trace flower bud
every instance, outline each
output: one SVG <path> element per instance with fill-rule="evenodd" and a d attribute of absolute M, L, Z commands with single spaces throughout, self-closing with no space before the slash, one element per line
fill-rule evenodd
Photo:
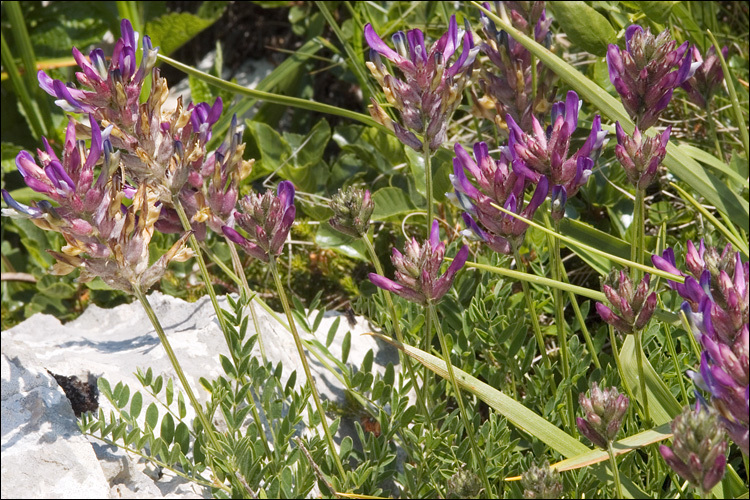
<path fill-rule="evenodd" d="M 724 440 L 724 433 L 715 412 L 708 407 L 702 408 L 698 405 L 694 411 L 687 405 L 683 410 L 673 421 L 671 426 L 674 437 L 672 448 L 660 444 L 659 450 L 662 456 L 669 466 L 694 487 L 700 490 L 705 496 L 723 477 L 726 465 L 726 452 L 727 444 Z"/>
<path fill-rule="evenodd" d="M 524 497 L 532 499 L 553 499 L 560 498 L 563 486 L 559 472 L 555 469 L 551 469 L 547 460 L 540 466 L 534 464 L 522 475 L 521 482 L 524 488 Z"/>
<path fill-rule="evenodd" d="M 591 397 L 587 398 L 583 392 L 579 396 L 579 403 L 585 414 L 584 418 L 577 418 L 576 422 L 579 432 L 599 447 L 606 450 L 609 442 L 614 440 L 621 426 L 629 405 L 629 399 L 623 395 L 614 387 L 602 391 L 594 382 L 591 389 Z"/>
<path fill-rule="evenodd" d="M 335 229 L 343 233 L 354 237 L 359 238 L 366 234 L 369 226 L 370 218 L 374 209 L 374 204 L 371 198 L 369 190 L 362 190 L 351 187 L 341 190 L 331 199 L 330 206 L 334 212 L 334 216 L 329 220 L 329 224 Z"/>

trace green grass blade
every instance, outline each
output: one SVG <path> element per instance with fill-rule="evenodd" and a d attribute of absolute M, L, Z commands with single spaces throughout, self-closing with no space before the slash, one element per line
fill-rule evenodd
<path fill-rule="evenodd" d="M 454 373 L 460 386 L 478 397 L 502 415 L 511 423 L 518 428 L 543 442 L 556 451 L 569 458 L 577 456 L 590 451 L 585 445 L 537 414 L 503 393 L 454 366 Z M 441 359 L 412 346 L 400 343 L 388 337 L 378 334 L 371 334 L 397 347 L 435 373 L 447 380 L 448 374 L 445 362 Z M 627 477 L 621 476 L 622 483 L 626 494 L 634 498 L 645 498 L 645 494 Z M 611 481 L 611 475 L 603 464 L 592 467 L 592 471 L 603 481 Z"/>
<path fill-rule="evenodd" d="M 735 249 L 740 250 L 747 258 L 748 254 L 748 247 L 747 243 L 737 238 L 733 232 L 723 224 L 704 207 L 688 193 L 674 183 L 669 183 L 680 195 L 684 200 L 695 207 L 699 211 L 724 235 L 726 239 L 732 243 Z"/>
<path fill-rule="evenodd" d="M 633 132 L 634 124 L 627 115 L 622 104 L 572 66 L 530 38 L 520 32 L 476 1 L 471 3 L 480 9 L 502 29 L 509 33 L 515 40 L 536 56 L 584 99 L 596 107 L 606 117 L 613 121 L 619 121 L 625 132 L 629 134 Z M 675 145 L 670 143 L 667 147 L 667 153 L 664 163 L 670 171 L 690 186 L 713 205 L 728 215 L 734 223 L 741 227 L 746 226 L 750 210 L 748 202 L 729 189 L 720 179 L 708 172 L 698 163 L 678 149 Z M 739 122 L 742 130 L 744 122 Z"/>
<path fill-rule="evenodd" d="M 651 418 L 656 426 L 671 422 L 682 409 L 679 403 L 656 372 L 644 354 L 643 359 L 643 370 L 645 379 Z M 619 353 L 624 375 L 636 398 L 642 401 L 638 379 L 638 372 L 634 335 L 627 335 Z"/>
<path fill-rule="evenodd" d="M 711 31 L 707 29 L 707 33 L 714 47 L 722 67 L 724 78 L 726 82 L 735 116 L 735 120 L 741 136 L 746 159 L 750 157 L 750 141 L 747 123 L 742 114 L 742 109 L 739 102 L 730 69 L 721 51 L 720 45 Z"/>
<path fill-rule="evenodd" d="M 357 121 L 366 125 L 386 130 L 368 115 L 310 100 L 286 96 L 244 87 L 211 75 L 162 55 L 158 55 L 159 60 L 209 84 L 230 92 L 244 96 L 252 97 L 267 102 L 284 105 L 317 112 L 339 116 Z"/>
<path fill-rule="evenodd" d="M 733 170 L 724 162 L 715 156 L 708 152 L 686 143 L 681 143 L 676 147 L 682 152 L 696 160 L 709 166 L 719 171 L 740 184 L 746 187 L 750 184 L 750 181 L 746 178 L 742 178 L 737 172 Z"/>
<path fill-rule="evenodd" d="M 10 78 L 10 82 L 19 99 L 24 112 L 26 114 L 31 132 L 37 142 L 44 133 L 43 125 L 39 120 L 37 111 L 30 97 L 27 89 L 24 83 L 9 47 L 4 37 L 4 33 L 0 33 L 0 57 L 2 61 L 2 65 Z"/>

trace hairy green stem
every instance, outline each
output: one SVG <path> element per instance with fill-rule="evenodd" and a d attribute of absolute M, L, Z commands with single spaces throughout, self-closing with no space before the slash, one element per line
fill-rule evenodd
<path fill-rule="evenodd" d="M 181 366 L 177 359 L 173 349 L 150 303 L 140 287 L 139 283 L 131 283 L 134 294 L 143 307 L 152 324 L 180 382 L 192 405 L 214 449 L 220 453 L 222 449 L 215 434 L 215 430 L 206 417 L 200 404 L 194 394 L 185 376 Z"/>
<path fill-rule="evenodd" d="M 274 256 L 269 256 L 269 265 L 290 329 L 293 336 L 298 353 L 318 412 L 319 413 L 325 436 L 328 443 L 329 449 L 340 475 L 342 482 L 346 482 L 347 478 L 328 425 L 324 409 L 322 405 L 318 391 L 307 361 L 302 341 L 296 327 L 284 288 L 279 274 Z"/>
<path fill-rule="evenodd" d="M 208 293 L 230 353 L 236 366 L 237 360 L 234 348 L 229 335 L 229 330 L 222 310 L 218 303 L 218 300 L 205 264 L 199 244 L 193 233 L 190 234 L 189 241 L 190 245 L 194 252 Z M 190 222 L 180 201 L 176 194 L 173 198 L 173 203 L 183 227 L 187 231 L 191 231 L 191 227 Z"/>
<path fill-rule="evenodd" d="M 488 498 L 493 498 L 494 494 L 486 473 L 484 458 L 481 454 L 475 439 L 474 435 L 472 422 L 467 415 L 459 385 L 455 376 L 449 350 L 439 321 L 436 313 L 434 304 L 428 303 L 427 305 L 428 323 L 434 323 L 442 349 L 444 359 L 451 383 L 456 396 L 464 426 L 469 437 L 476 466 L 480 473 L 485 489 L 485 493 Z"/>
<path fill-rule="evenodd" d="M 424 137 L 423 152 L 424 157 L 425 179 L 425 186 L 427 202 L 427 237 L 429 240 L 433 218 L 433 194 L 432 183 L 431 160 L 431 154 L 427 137 Z M 426 129 L 426 123 L 425 125 L 425 131 Z"/>
<path fill-rule="evenodd" d="M 531 295 L 528 283 L 524 280 L 520 280 L 532 326 L 538 347 L 545 365 L 551 375 L 553 373 L 551 362 L 546 351 L 544 340 L 539 322 L 539 318 L 536 309 L 535 304 Z M 522 265 L 526 272 L 525 265 L 521 259 L 520 253 L 517 245 L 513 244 L 513 250 L 516 266 L 520 269 Z M 551 383 L 555 383 L 553 378 Z"/>
<path fill-rule="evenodd" d="M 264 365 L 267 363 L 267 358 L 261 331 L 255 307 L 254 301 L 252 300 L 253 294 L 249 287 L 242 264 L 234 243 L 226 237 L 227 243 L 229 247 L 232 261 L 235 272 L 240 278 L 242 288 L 244 291 L 248 301 L 248 305 L 253 323 L 254 328 L 257 335 L 262 360 Z"/>
<path fill-rule="evenodd" d="M 591 354 L 593 363 L 597 369 L 601 369 L 601 365 L 589 331 L 585 324 L 585 319 L 582 314 L 576 298 L 574 292 L 570 290 L 567 290 L 570 302 L 573 307 L 576 317 L 579 322 L 588 349 Z M 563 262 L 561 264 L 562 273 L 565 283 L 569 283 L 569 279 Z"/>
<path fill-rule="evenodd" d="M 607 449 L 609 457 L 612 470 L 615 487 L 615 498 L 624 498 L 622 491 L 622 488 L 619 476 L 619 472 L 616 461 L 613 448 L 613 442 L 608 440 L 608 447 Z"/>
<path fill-rule="evenodd" d="M 423 388 L 419 385 L 417 376 L 411 363 L 411 359 L 400 350 L 399 355 L 404 366 L 405 366 L 413 384 L 419 407 L 426 419 L 431 425 L 431 419 L 424 400 Z M 405 344 L 404 339 L 402 334 L 398 317 L 389 291 L 381 290 L 384 295 L 390 313 L 394 331 L 397 339 L 400 343 Z M 361 239 L 363 240 L 371 260 L 376 270 L 377 275 L 384 275 L 383 269 L 372 244 L 367 234 L 364 234 Z"/>
<path fill-rule="evenodd" d="M 567 386 L 566 396 L 568 411 L 568 425 L 571 429 L 575 424 L 575 413 L 573 401 L 572 386 L 570 376 L 570 360 L 565 321 L 564 314 L 564 304 L 562 292 L 559 288 L 553 288 L 553 297 L 555 309 L 555 321 L 560 349 L 563 380 Z M 553 279 L 558 282 L 562 282 L 562 268 L 560 244 L 560 238 L 552 238 L 552 247 L 553 251 L 551 257 L 553 266 L 552 270 L 553 274 Z M 555 232 L 559 234 L 559 222 L 555 222 Z M 548 217 L 545 212 L 545 219 Z"/>
<path fill-rule="evenodd" d="M 689 404 L 689 398 L 683 380 L 682 371 L 680 367 L 671 331 L 670 325 L 662 324 L 665 330 L 666 344 L 673 362 L 675 373 L 679 383 L 684 406 L 685 405 Z"/>
<path fill-rule="evenodd" d="M 645 205 L 644 201 L 645 195 L 645 189 L 638 187 L 636 193 L 634 204 L 634 212 L 632 224 L 631 261 L 644 265 L 645 233 L 645 220 L 644 215 Z M 640 268 L 632 268 L 632 276 L 634 283 L 640 280 L 642 273 Z"/>

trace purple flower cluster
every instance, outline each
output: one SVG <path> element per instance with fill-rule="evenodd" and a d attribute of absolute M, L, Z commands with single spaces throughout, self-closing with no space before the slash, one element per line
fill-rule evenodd
<path fill-rule="evenodd" d="M 536 183 L 543 176 L 547 176 L 552 186 L 561 186 L 566 197 L 575 195 L 580 187 L 586 183 L 604 142 L 607 133 L 601 129 L 601 119 L 599 115 L 595 116 L 589 136 L 582 146 L 576 152 L 571 154 L 570 147 L 571 138 L 577 127 L 581 102 L 575 92 L 569 91 L 564 102 L 558 102 L 553 105 L 551 115 L 552 124 L 544 130 L 538 120 L 532 116 L 532 126 L 533 134 L 527 134 L 516 123 L 511 116 L 507 117 L 510 135 L 508 145 L 513 161 L 513 168 Z"/>
<path fill-rule="evenodd" d="M 143 83 L 156 62 L 157 49 L 152 47 L 149 36 L 143 36 L 141 64 L 136 66 L 136 54 L 138 46 L 137 36 L 129 20 L 123 19 L 121 23 L 122 37 L 116 42 L 112 56 L 108 64 L 103 50 L 99 48 L 91 50 L 88 61 L 76 47 L 72 48 L 73 56 L 82 70 L 76 74 L 77 82 L 91 90 L 78 89 L 67 85 L 60 81 L 51 79 L 44 71 L 39 71 L 38 76 L 41 88 L 58 99 L 56 103 L 66 111 L 93 114 L 96 120 L 105 120 L 125 129 L 131 128 L 137 121 L 139 109 L 139 99 Z"/>
<path fill-rule="evenodd" d="M 41 70 L 38 74 L 40 86 L 58 99 L 57 103 L 66 110 L 89 114 L 90 129 L 70 120 L 61 161 L 44 138 L 44 150 L 38 150 L 39 167 L 29 152 L 21 152 L 15 161 L 27 186 L 53 200 L 34 202 L 29 207 L 18 203 L 6 192 L 1 193 L 10 208 L 2 210 L 4 215 L 29 218 L 41 228 L 61 232 L 68 243 L 60 252 L 55 252 L 58 272 L 69 272 L 79 266 L 83 282 L 99 275 L 113 287 L 128 291 L 135 285 L 147 288 L 160 278 L 169 260 L 189 258 L 190 253 L 183 248 L 187 236 L 174 208 L 177 199 L 184 206 L 198 236 L 205 236 L 205 224 L 218 232 L 224 224 L 231 224 L 239 181 L 249 174 L 253 162 L 243 160 L 242 134 L 234 119 L 228 141 L 215 151 L 208 152 L 206 147 L 224 106 L 220 98 L 212 105 L 205 103 L 183 107 L 181 97 L 173 110 L 165 107 L 169 90 L 166 81 L 155 67 L 157 49 L 153 48 L 148 37 L 143 38 L 141 64 L 137 65 L 138 36 L 127 19 L 121 22 L 122 37 L 116 42 L 112 56 L 108 62 L 102 49 L 94 49 L 86 59 L 76 47 L 72 52 L 82 71 L 75 74 L 81 88 L 52 79 Z M 155 266 L 148 267 L 148 244 L 155 231 L 184 233 L 176 245 Z M 151 90 L 145 102 L 139 102 L 144 83 L 151 74 Z M 76 140 L 76 127 L 91 137 L 89 150 L 83 140 Z M 101 163 L 103 167 L 94 183 L 95 166 Z M 99 122 L 109 124 L 103 132 Z"/>
<path fill-rule="evenodd" d="M 548 112 L 549 103 L 555 95 L 549 96 L 555 74 L 547 70 L 541 62 L 537 62 L 537 93 L 534 99 L 532 83 L 531 53 L 503 30 L 498 30 L 495 24 L 485 14 L 481 13 L 482 30 L 484 34 L 484 40 L 480 46 L 482 52 L 486 54 L 493 66 L 489 68 L 483 68 L 478 83 L 485 95 L 482 99 L 476 99 L 479 109 L 487 118 L 495 120 L 496 124 L 502 129 L 508 127 L 503 121 L 508 114 L 525 130 L 530 129 L 532 116 Z M 551 21 L 546 15 L 543 0 L 532 2 L 502 2 L 508 12 L 511 24 L 521 32 L 533 38 L 539 43 L 549 47 L 551 36 L 549 29 Z M 485 111 L 491 109 L 495 112 L 491 114 Z M 489 9 L 489 4 L 485 2 L 485 8 Z"/>
<path fill-rule="evenodd" d="M 697 47 L 693 45 L 692 50 L 693 60 L 700 63 L 693 76 L 684 81 L 681 86 L 687 93 L 690 101 L 705 110 L 708 103 L 717 89 L 722 83 L 724 78 L 723 71 L 718 56 L 714 47 L 710 47 L 706 53 L 705 60 L 701 55 Z M 726 59 L 728 55 L 728 47 L 724 46 L 721 50 L 722 56 Z"/>
<path fill-rule="evenodd" d="M 670 281 L 669 285 L 684 298 L 683 308 L 690 318 L 695 335 L 703 348 L 699 373 L 690 373 L 697 386 L 711 394 L 711 401 L 732 440 L 747 454 L 750 443 L 748 429 L 750 422 L 749 411 L 750 385 L 748 317 L 749 305 L 749 275 L 748 262 L 742 262 L 739 252 L 734 253 L 728 244 L 720 254 L 716 248 L 706 248 L 702 240 L 698 247 L 688 240 L 685 266 L 690 274 L 682 273 L 676 266 L 674 252 L 671 248 L 664 251 L 663 256 L 653 256 L 652 261 L 656 267 L 685 277 L 685 284 Z"/>
<path fill-rule="evenodd" d="M 279 183 L 276 195 L 269 191 L 263 194 L 247 195 L 239 202 L 243 211 L 234 213 L 234 218 L 237 225 L 248 233 L 247 239 L 234 229 L 228 226 L 222 226 L 223 233 L 232 241 L 241 246 L 246 253 L 265 262 L 280 254 L 283 245 L 288 235 L 295 218 L 296 210 L 294 204 L 295 189 L 292 183 L 288 181 L 283 181 Z"/>
<path fill-rule="evenodd" d="M 654 292 L 649 293 L 650 275 L 646 274 L 635 289 L 631 280 L 624 271 L 615 272 L 609 278 L 610 283 L 603 284 L 603 291 L 612 308 L 597 301 L 596 309 L 602 319 L 624 335 L 641 330 L 645 327 L 653 314 L 658 299 Z"/>
<path fill-rule="evenodd" d="M 610 80 L 621 98 L 626 110 L 641 131 L 645 131 L 656 123 L 660 115 L 670 102 L 674 89 L 686 82 L 695 72 L 696 66 L 692 65 L 691 53 L 686 42 L 675 49 L 676 42 L 670 38 L 668 29 L 654 37 L 649 30 L 636 25 L 630 25 L 626 30 L 626 49 L 624 50 L 613 44 L 609 45 L 607 56 Z"/>
<path fill-rule="evenodd" d="M 532 219 L 536 210 L 546 197 L 548 188 L 546 176 L 540 180 L 530 201 L 525 204 L 524 195 L 529 179 L 514 172 L 510 167 L 511 157 L 507 148 L 503 148 L 499 160 L 494 160 L 489 154 L 486 143 L 481 142 L 474 145 L 474 160 L 458 143 L 455 147 L 454 174 L 450 176 L 459 206 L 465 211 L 463 218 L 470 232 L 488 245 L 494 251 L 506 254 L 512 253 L 514 246 L 518 246 L 522 241 L 528 224 L 498 210 L 493 204 L 501 206 L 528 219 Z M 476 187 L 470 181 L 467 173 L 476 181 Z M 477 221 L 483 226 L 478 226 Z"/>
<path fill-rule="evenodd" d="M 658 168 L 666 155 L 666 148 L 671 132 L 671 125 L 662 134 L 645 139 L 636 125 L 632 138 L 626 135 L 619 122 L 616 122 L 616 134 L 618 144 L 615 148 L 615 155 L 625 171 L 629 182 L 640 189 L 644 189 L 650 185 L 656 176 Z"/>
<path fill-rule="evenodd" d="M 450 20 L 447 32 L 427 50 L 423 32 L 418 29 L 409 30 L 407 34 L 397 31 L 392 38 L 396 50 L 391 49 L 377 34 L 370 23 L 364 27 L 364 36 L 371 49 L 368 67 L 382 88 L 389 103 L 400 112 L 404 126 L 390 119 L 383 109 L 373 99 L 371 113 L 374 119 L 388 128 L 405 144 L 421 152 L 425 141 L 431 151 L 437 150 L 446 139 L 447 129 L 450 118 L 462 99 L 463 90 L 471 76 L 471 69 L 479 49 L 474 47 L 473 38 L 469 29 L 461 34 L 454 15 Z M 404 80 L 398 79 L 389 73 L 380 56 L 386 57 L 403 74 Z M 463 43 L 462 51 L 453 63 L 448 62 Z M 421 141 L 416 134 L 422 135 Z"/>
<path fill-rule="evenodd" d="M 430 238 L 421 245 L 413 238 L 406 246 L 402 255 L 395 247 L 391 259 L 396 269 L 395 281 L 374 273 L 369 273 L 369 278 L 373 284 L 383 289 L 394 293 L 410 301 L 422 304 L 434 303 L 438 301 L 446 294 L 453 282 L 455 275 L 464 265 L 468 256 L 468 247 L 464 245 L 459 251 L 445 273 L 441 277 L 440 269 L 445 253 L 445 245 L 439 238 L 439 228 L 438 221 L 434 221 L 431 229 Z"/>

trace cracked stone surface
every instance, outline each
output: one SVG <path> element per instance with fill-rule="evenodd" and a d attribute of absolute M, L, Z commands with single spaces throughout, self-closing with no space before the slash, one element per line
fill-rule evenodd
<path fill-rule="evenodd" d="M 107 310 L 91 305 L 79 318 L 64 325 L 53 316 L 38 314 L 2 334 L 2 498 L 124 498 L 147 497 L 200 498 L 209 496 L 209 492 L 168 474 L 161 476 L 123 451 L 80 433 L 70 403 L 55 380 L 47 371 L 64 376 L 76 375 L 85 380 L 89 373 L 107 378 L 112 387 L 120 381 L 130 386 L 131 392 L 142 388 L 134 374 L 138 366 L 178 380 L 149 320 L 140 305 L 136 302 Z M 202 403 L 208 396 L 198 383 L 198 377 L 213 378 L 223 373 L 218 354 L 229 354 L 208 296 L 191 303 L 154 291 L 149 297 L 193 389 Z M 362 333 L 372 331 L 365 319 L 359 317 L 353 326 L 343 317 L 330 349 L 334 356 L 340 357 L 342 342 L 347 330 L 353 335 L 348 363 L 358 368 L 368 350 L 373 349 L 373 370 L 383 373 L 388 362 L 398 365 L 398 355 L 394 348 Z M 262 308 L 256 306 L 260 331 L 269 361 L 283 363 L 284 383 L 294 369 L 298 371 L 296 382 L 299 387 L 305 379 L 291 334 Z M 315 357 L 307 356 L 322 398 L 345 404 L 344 387 Z M 314 337 L 323 344 L 336 316 L 327 314 L 314 335 L 302 334 L 307 339 Z M 353 431 L 352 425 L 342 421 L 338 438 Z M 100 405 L 107 413 L 110 408 L 105 398 L 100 396 Z M 144 409 L 151 401 L 144 392 Z M 247 334 L 254 333 L 251 320 Z M 253 354 L 260 357 L 257 343 Z M 188 404 L 188 421 L 193 418 Z M 226 306 L 226 299 L 222 297 L 219 302 Z"/>

